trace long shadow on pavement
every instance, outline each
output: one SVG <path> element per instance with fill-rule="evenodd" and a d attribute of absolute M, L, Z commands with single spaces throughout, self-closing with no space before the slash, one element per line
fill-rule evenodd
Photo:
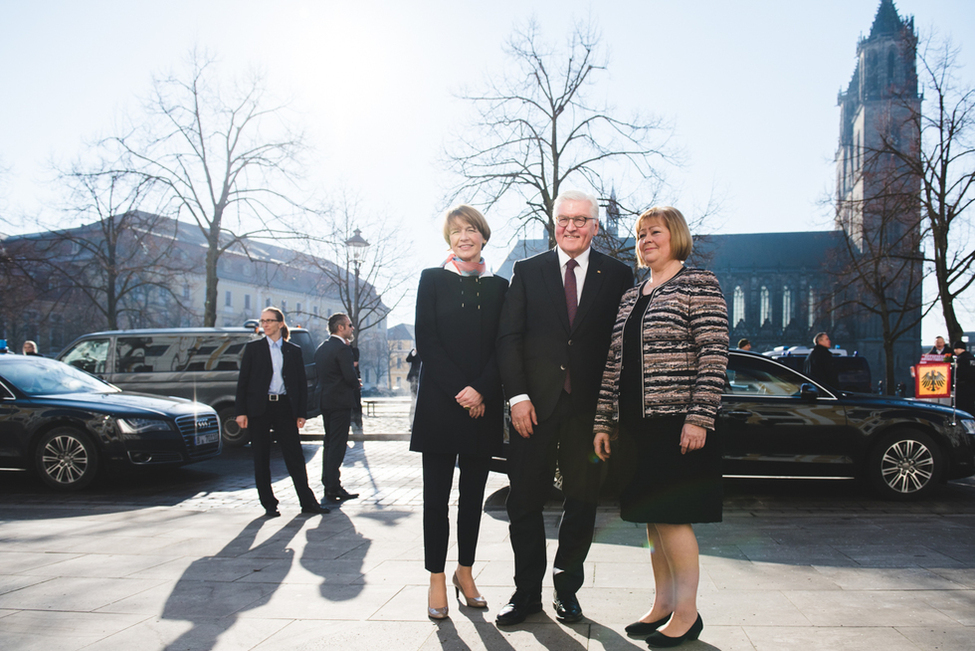
<path fill-rule="evenodd" d="M 166 602 L 162 615 L 163 619 L 191 621 L 194 626 L 167 646 L 166 650 L 209 649 L 215 646 L 219 636 L 233 627 L 240 613 L 267 603 L 290 571 L 293 551 L 288 545 L 301 528 L 304 518 L 295 518 L 257 546 L 253 544 L 261 528 L 270 521 L 262 517 L 249 522 L 244 529 L 215 555 L 195 560 L 183 573 Z M 262 569 L 261 582 L 244 584 L 238 582 L 213 580 L 212 564 L 222 558 L 235 558 L 250 552 L 258 552 L 259 557 L 269 555 L 287 562 L 276 562 Z"/>

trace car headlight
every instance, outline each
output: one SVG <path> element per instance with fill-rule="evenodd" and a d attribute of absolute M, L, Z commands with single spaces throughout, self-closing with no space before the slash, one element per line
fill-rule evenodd
<path fill-rule="evenodd" d="M 159 419 L 143 418 L 122 418 L 118 419 L 119 430 L 126 435 L 139 434 L 160 431 L 173 431 L 173 428 L 169 421 Z"/>
<path fill-rule="evenodd" d="M 959 422 L 965 432 L 971 435 L 975 436 L 975 420 L 971 419 L 960 419 Z"/>

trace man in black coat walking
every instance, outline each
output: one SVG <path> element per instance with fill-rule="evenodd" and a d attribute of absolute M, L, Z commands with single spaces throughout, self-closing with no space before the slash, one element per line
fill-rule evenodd
<path fill-rule="evenodd" d="M 305 424 L 307 396 L 306 376 L 300 347 L 287 341 L 288 332 L 283 313 L 278 308 L 270 307 L 261 312 L 261 322 L 266 337 L 246 344 L 243 354 L 237 387 L 235 407 L 238 426 L 249 429 L 254 460 L 256 486 L 267 517 L 279 517 L 278 504 L 271 487 L 270 456 L 271 430 L 274 431 L 304 513 L 328 513 L 319 504 L 308 484 L 307 473 L 298 431 Z"/>
<path fill-rule="evenodd" d="M 346 452 L 353 409 L 357 401 L 357 394 L 360 384 L 354 365 L 352 349 L 349 344 L 353 336 L 353 327 L 350 319 L 345 313 L 334 313 L 328 320 L 330 337 L 319 346 L 315 354 L 318 382 L 317 393 L 320 403 L 324 426 L 322 482 L 326 491 L 325 501 L 335 503 L 358 497 L 358 493 L 350 493 L 341 485 L 340 470 Z"/>
<path fill-rule="evenodd" d="M 555 594 L 553 605 L 559 621 L 574 622 L 583 617 L 576 593 L 584 583 L 583 564 L 592 542 L 601 470 L 593 460 L 593 426 L 598 395 L 613 326 L 622 294 L 634 284 L 630 267 L 589 247 L 598 230 L 598 205 L 594 196 L 572 190 L 559 195 L 553 206 L 557 247 L 553 250 L 516 263 L 501 315 L 497 352 L 504 391 L 511 404 L 511 420 L 518 434 L 512 433 L 508 461 L 510 488 L 507 500 L 510 537 L 515 559 L 515 592 L 496 617 L 498 625 L 515 625 L 541 609 L 541 587 L 546 567 L 546 542 L 542 511 L 551 487 L 557 461 L 562 475 L 565 501 L 553 571 Z"/>
<path fill-rule="evenodd" d="M 814 348 L 809 353 L 804 366 L 804 372 L 811 378 L 835 390 L 839 390 L 839 382 L 832 355 L 830 351 L 831 341 L 828 334 L 820 331 L 814 338 Z"/>

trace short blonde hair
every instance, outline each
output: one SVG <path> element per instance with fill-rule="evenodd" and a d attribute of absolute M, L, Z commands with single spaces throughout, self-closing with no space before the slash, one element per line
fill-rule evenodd
<path fill-rule="evenodd" d="M 480 232 L 486 244 L 490 238 L 491 230 L 483 214 L 475 208 L 466 204 L 459 204 L 447 210 L 444 217 L 443 230 L 443 235 L 446 242 L 450 245 L 450 231 L 452 223 L 456 220 L 461 220 L 474 227 Z"/>
<path fill-rule="evenodd" d="M 640 215 L 635 225 L 635 235 L 638 239 L 641 228 L 650 220 L 660 220 L 670 233 L 671 238 L 670 243 L 672 257 L 683 262 L 691 255 L 693 243 L 689 228 L 683 215 L 678 209 L 670 206 L 653 206 Z M 641 267 L 647 266 L 642 256 L 642 251 L 637 243 L 636 247 L 638 260 Z"/>

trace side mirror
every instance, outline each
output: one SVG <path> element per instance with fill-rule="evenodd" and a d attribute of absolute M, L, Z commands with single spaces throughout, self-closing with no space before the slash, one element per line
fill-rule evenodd
<path fill-rule="evenodd" d="M 800 387 L 800 398 L 805 400 L 816 401 L 819 397 L 819 391 L 816 385 L 809 383 L 803 383 Z"/>

